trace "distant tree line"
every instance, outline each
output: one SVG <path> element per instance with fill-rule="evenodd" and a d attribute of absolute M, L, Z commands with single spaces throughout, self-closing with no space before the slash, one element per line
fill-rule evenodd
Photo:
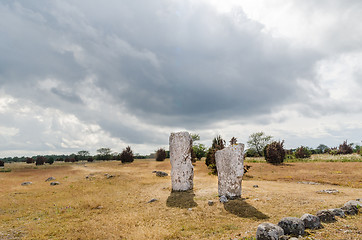
<path fill-rule="evenodd" d="M 120 153 L 114 152 L 109 148 L 104 147 L 97 150 L 97 155 L 92 155 L 86 150 L 82 150 L 72 154 L 67 155 L 65 154 L 58 155 L 54 154 L 50 155 L 38 155 L 29 157 L 25 156 L 19 157 L 10 157 L 0 158 L 0 161 L 4 163 L 15 162 L 25 162 L 29 164 L 35 163 L 37 165 L 42 165 L 46 163 L 48 164 L 52 164 L 56 161 L 68 162 L 72 162 L 85 161 L 92 162 L 95 160 L 102 161 L 113 160 L 117 160 L 125 162 L 130 162 L 134 159 L 146 159 L 151 157 L 150 155 L 146 155 L 134 154 L 129 145 Z"/>

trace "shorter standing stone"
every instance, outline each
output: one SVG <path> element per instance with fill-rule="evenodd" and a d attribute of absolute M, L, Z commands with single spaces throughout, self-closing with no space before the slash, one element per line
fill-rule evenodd
<path fill-rule="evenodd" d="M 316 216 L 319 217 L 320 221 L 323 222 L 328 223 L 337 221 L 336 220 L 334 214 L 332 213 L 328 210 L 321 210 L 317 212 Z"/>
<path fill-rule="evenodd" d="M 241 184 L 244 171 L 243 169 L 244 153 L 244 144 L 239 144 L 237 145 L 233 145 L 218 151 L 215 154 L 215 158 L 218 175 L 218 192 L 219 196 L 223 196 L 223 195 L 229 199 L 239 198 L 241 195 Z"/>
<path fill-rule="evenodd" d="M 294 217 L 285 217 L 278 223 L 278 227 L 279 226 L 283 229 L 285 234 L 298 236 L 300 235 L 304 235 L 305 231 L 305 228 L 304 223 L 301 219 Z"/>
<path fill-rule="evenodd" d="M 257 226 L 256 239 L 259 240 L 278 240 L 283 234 L 284 236 L 284 231 L 280 226 L 270 223 L 263 223 Z"/>
<path fill-rule="evenodd" d="M 320 220 L 317 216 L 309 214 L 304 214 L 301 218 L 302 222 L 303 221 L 305 228 L 312 229 L 319 229 L 321 226 Z"/>

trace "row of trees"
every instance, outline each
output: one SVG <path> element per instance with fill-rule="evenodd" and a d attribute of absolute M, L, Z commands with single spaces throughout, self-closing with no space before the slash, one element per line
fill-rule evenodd
<path fill-rule="evenodd" d="M 25 157 L 3 158 L 0 163 L 3 162 L 25 162 L 29 164 L 35 163 L 37 165 L 52 164 L 56 161 L 72 162 L 85 161 L 92 162 L 95 160 L 104 160 L 102 161 L 111 160 L 118 160 L 124 163 L 127 162 L 133 162 L 136 157 L 142 159 L 148 156 L 134 155 L 132 150 L 130 146 L 128 146 L 120 153 L 112 153 L 111 148 L 101 148 L 97 150 L 98 154 L 94 156 L 90 155 L 89 151 L 83 150 L 79 151 L 77 154 L 65 155 L 47 155 L 41 156 L 41 155 L 30 157 Z"/>

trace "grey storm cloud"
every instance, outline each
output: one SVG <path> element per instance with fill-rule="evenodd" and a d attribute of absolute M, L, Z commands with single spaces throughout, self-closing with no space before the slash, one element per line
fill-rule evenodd
<path fill-rule="evenodd" d="M 271 112 L 276 106 L 301 101 L 307 101 L 309 96 L 300 90 L 298 79 L 314 82 L 314 64 L 322 58 L 322 52 L 291 45 L 283 39 L 274 37 L 264 31 L 264 26 L 248 18 L 241 9 L 235 10 L 233 15 L 221 15 L 208 5 L 194 4 L 190 1 L 171 1 L 161 0 L 149 1 L 129 0 L 100 2 L 96 1 L 40 1 L 3 1 L 0 5 L 0 14 L 2 18 L 0 25 L 0 88 L 18 99 L 27 99 L 40 106 L 54 108 L 73 114 L 84 121 L 98 124 L 106 131 L 127 141 L 141 143 L 144 138 L 160 141 L 150 129 L 148 134 L 122 121 L 122 113 L 130 114 L 145 122 L 159 126 L 204 127 L 216 121 L 250 117 Z M 93 87 L 99 90 L 93 92 L 87 88 Z M 94 104 L 108 106 L 95 108 Z M 86 79 L 93 79 L 88 86 Z M 97 99 L 98 103 L 92 102 L 91 98 Z"/>

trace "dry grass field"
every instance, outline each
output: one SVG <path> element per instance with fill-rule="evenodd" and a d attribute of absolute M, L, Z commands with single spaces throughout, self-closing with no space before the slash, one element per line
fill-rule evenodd
<path fill-rule="evenodd" d="M 362 197 L 362 162 L 329 162 L 289 163 L 279 166 L 275 166 L 264 163 L 246 163 L 252 167 L 243 179 L 242 199 L 230 201 L 224 205 L 218 202 L 217 189 L 217 177 L 209 174 L 204 162 L 196 162 L 195 167 L 194 192 L 171 193 L 171 177 L 156 177 L 152 170 L 160 170 L 170 173 L 170 161 L 158 162 L 151 160 L 136 160 L 130 164 L 122 164 L 116 161 L 87 163 L 57 163 L 36 168 L 22 163 L 7 164 L 6 168 L 11 168 L 12 172 L 0 172 L 0 239 L 254 239 L 257 226 L 263 222 L 277 223 L 281 218 L 288 216 L 300 217 L 305 213 L 315 214 L 318 210 L 330 208 L 341 207 L 346 201 Z M 324 225 L 323 229 L 310 232 L 304 239 L 362 239 L 362 214 L 343 219 L 339 218 L 337 222 Z M 52 175 L 61 185 L 52 186 L 44 180 Z M 316 191 L 333 188 L 340 192 L 335 194 L 321 194 Z M 323 183 L 319 185 L 297 183 L 302 181 Z M 33 185 L 21 186 L 24 181 L 31 181 Z M 208 200 L 214 200 L 214 206 L 208 206 Z M 106 178 L 105 173 L 115 175 L 111 178 Z M 146 203 L 154 197 L 158 201 Z"/>

